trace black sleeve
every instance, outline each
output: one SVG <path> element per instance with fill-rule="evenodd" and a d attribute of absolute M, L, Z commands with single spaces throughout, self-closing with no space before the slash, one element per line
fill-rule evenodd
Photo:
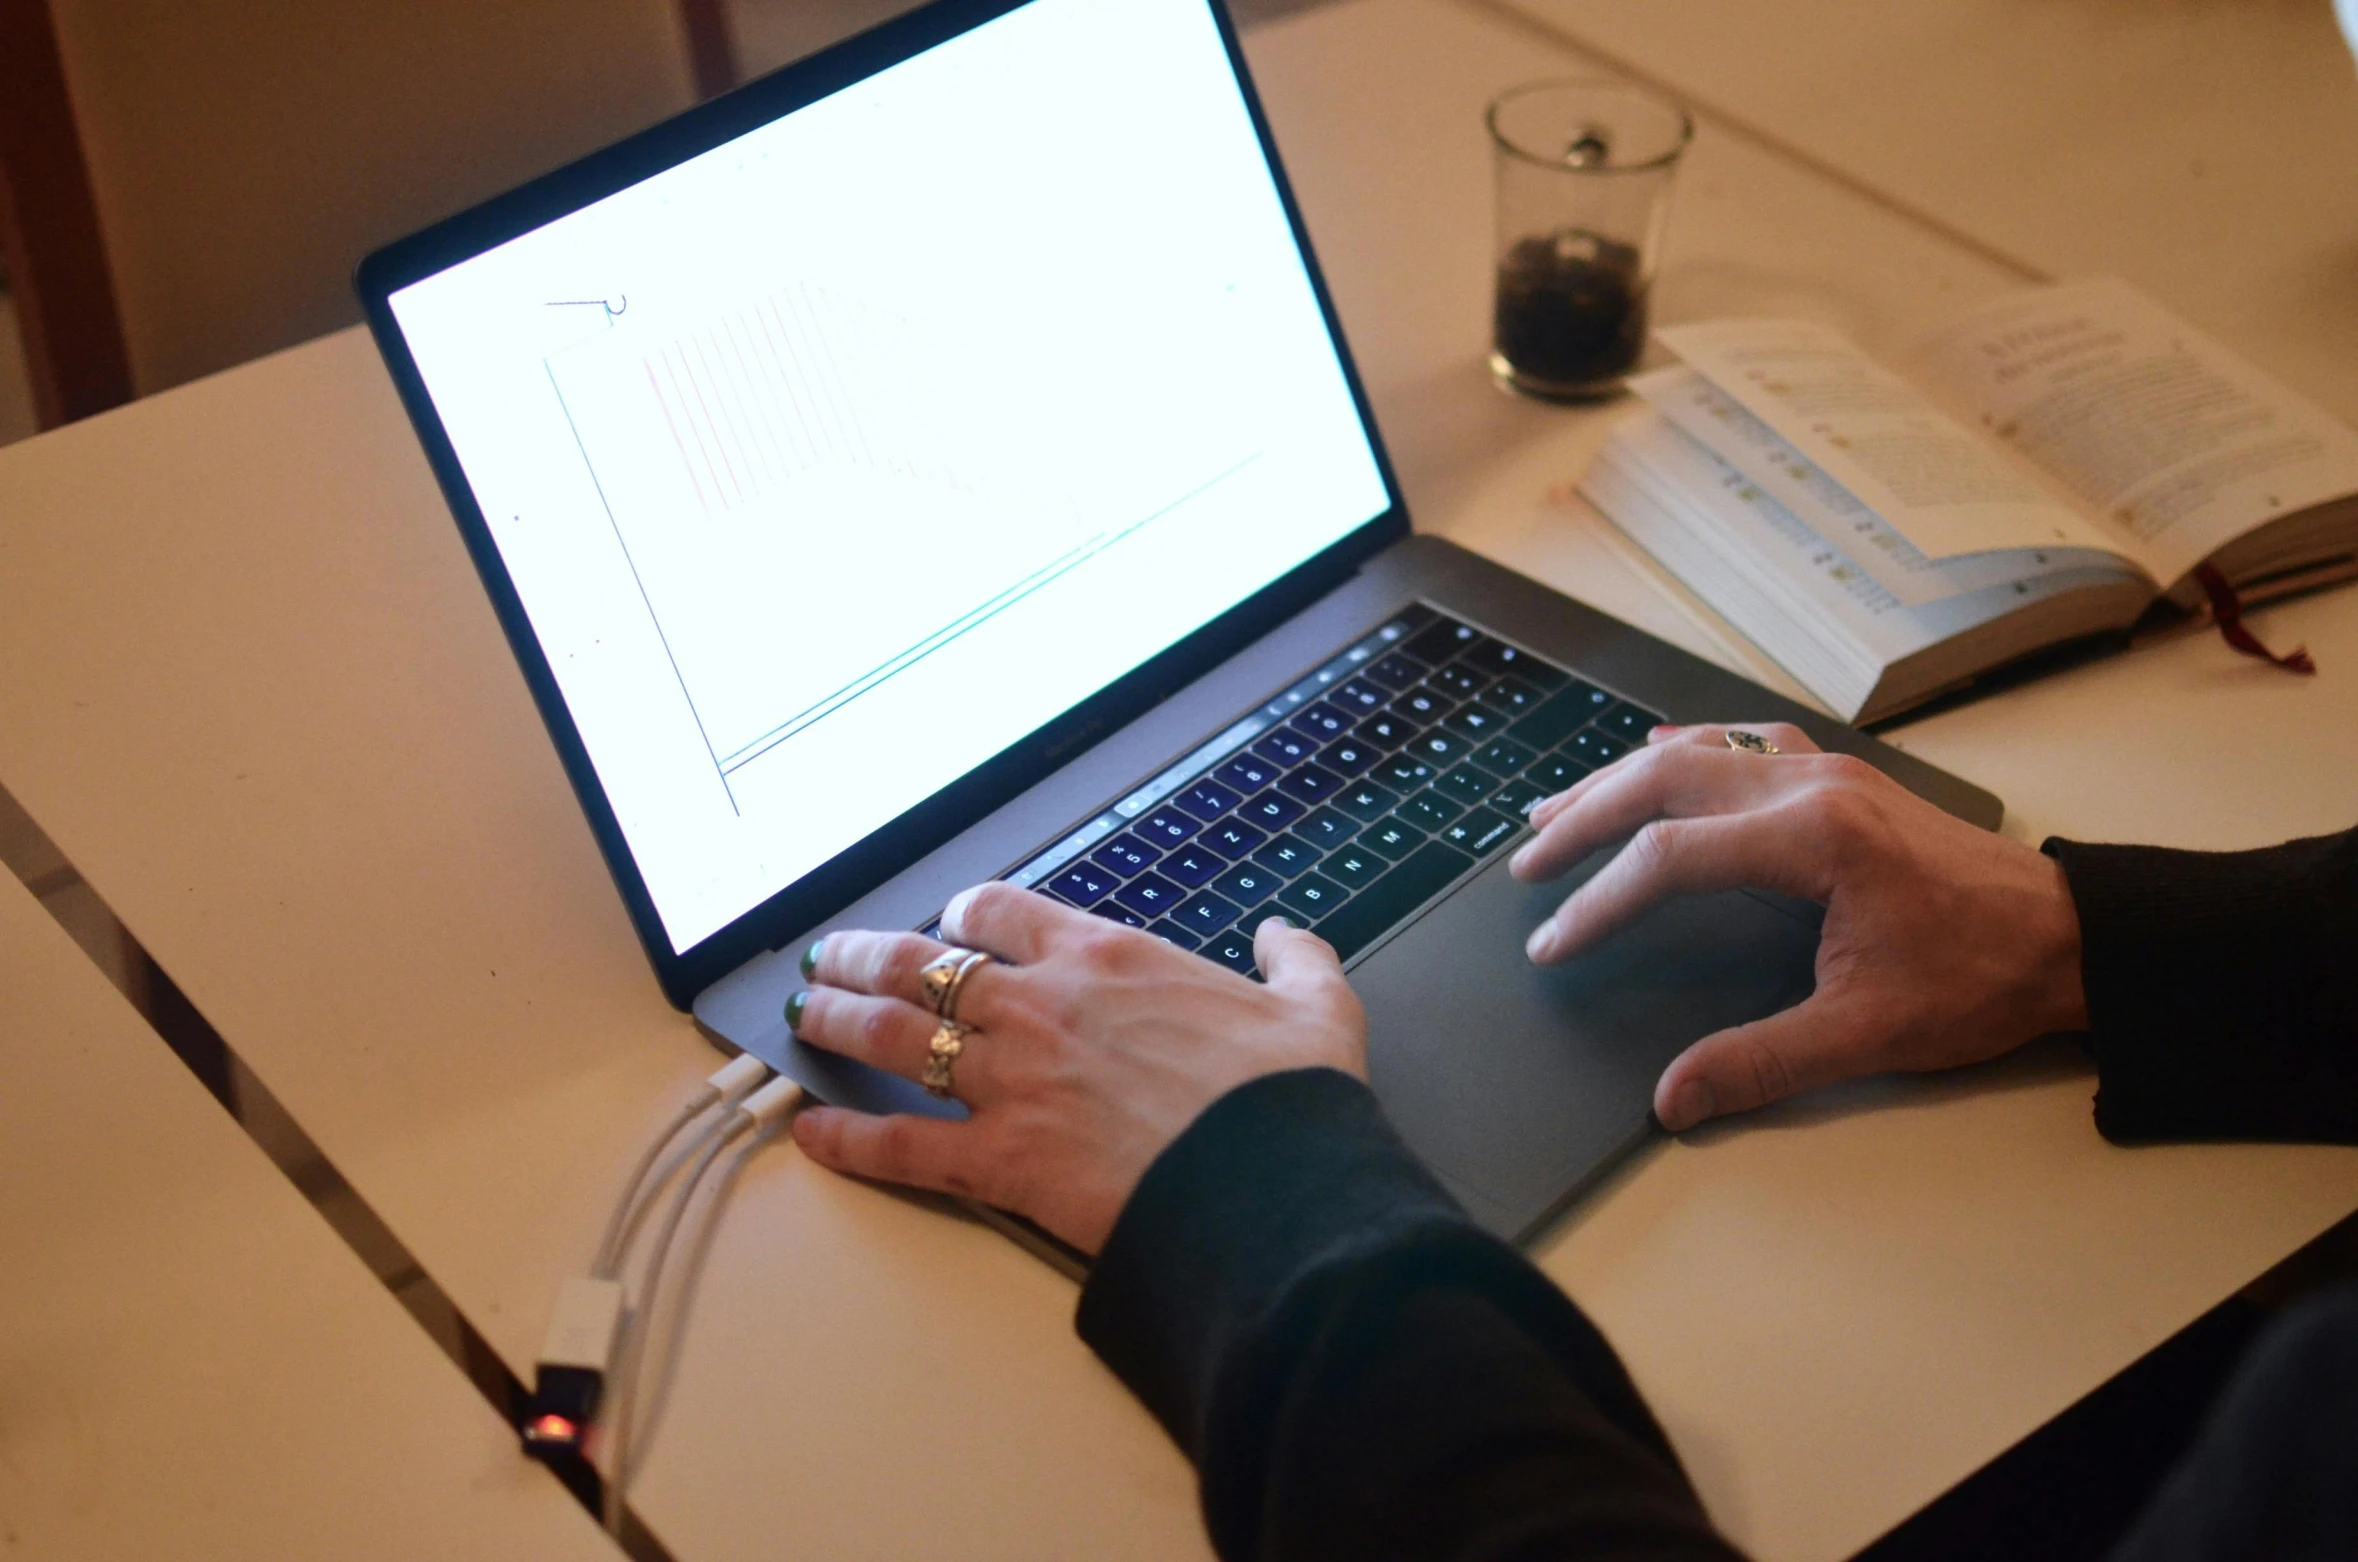
<path fill-rule="evenodd" d="M 2062 866 L 2079 912 L 2092 1050 L 2099 1068 L 2096 1126 L 2112 1141 L 2217 1138 L 2358 1142 L 2358 831 L 2246 852 L 2205 853 L 2051 840 L 2044 847 Z"/>
<path fill-rule="evenodd" d="M 1396 1139 L 1363 1084 L 1323 1068 L 1270 1076 L 1238 1088 L 1209 1109 L 1151 1166 L 1111 1234 L 1079 1302 L 1079 1333 L 1153 1412 L 1199 1468 L 1205 1517 L 1216 1551 L 1230 1562 L 1315 1559 L 1728 1558 L 1736 1555 L 1711 1529 L 1669 1445 L 1604 1339 L 1555 1286 L 1512 1250 L 1478 1229 Z"/>

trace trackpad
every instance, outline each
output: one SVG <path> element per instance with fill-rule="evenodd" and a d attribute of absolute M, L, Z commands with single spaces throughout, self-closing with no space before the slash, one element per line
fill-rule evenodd
<path fill-rule="evenodd" d="M 1764 1016 L 1803 1000 L 1812 992 L 1817 921 L 1749 895 L 1734 893 L 1671 901 L 1567 966 L 1537 969 L 1523 956 L 1523 941 L 1579 879 L 1528 887 L 1510 878 L 1501 860 L 1372 954 L 1351 973 L 1369 1014 L 1371 1081 L 1406 1141 L 1489 1228 L 1509 1238 L 1524 1237 L 1647 1132 L 1653 1087 L 1663 1067 L 1691 1042 L 1724 1027 Z"/>

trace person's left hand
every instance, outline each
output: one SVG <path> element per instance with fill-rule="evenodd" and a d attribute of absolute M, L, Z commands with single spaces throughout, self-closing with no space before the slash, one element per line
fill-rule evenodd
<path fill-rule="evenodd" d="M 945 937 L 998 958 L 969 973 L 955 1012 L 972 1030 L 953 1068 L 954 1093 L 971 1108 L 966 1123 L 810 1107 L 795 1120 L 794 1137 L 811 1158 L 838 1171 L 975 1198 L 1028 1217 L 1085 1252 L 1096 1253 L 1149 1163 L 1203 1111 L 1229 1089 L 1266 1074 L 1323 1064 L 1365 1078 L 1365 1020 L 1331 947 L 1276 917 L 1259 924 L 1255 953 L 1267 984 L 1259 985 L 1162 940 L 1005 884 L 991 882 L 957 896 L 942 917 Z M 806 963 L 813 985 L 789 1016 L 800 1039 L 914 1080 L 922 1074 L 938 1020 L 921 1002 L 919 972 L 947 946 L 915 934 L 839 932 L 825 936 Z"/>

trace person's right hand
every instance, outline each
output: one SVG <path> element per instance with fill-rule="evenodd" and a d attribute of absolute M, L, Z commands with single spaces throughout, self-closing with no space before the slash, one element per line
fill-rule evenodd
<path fill-rule="evenodd" d="M 1893 1070 L 1931 1070 L 1986 1060 L 2041 1034 L 2086 1028 L 2078 917 L 2060 866 L 2033 849 L 1954 819 L 1857 758 L 1820 753 L 1796 727 L 1771 723 L 1750 727 L 1784 751 L 1774 757 L 1727 747 L 1724 727 L 1656 728 L 1647 745 L 1531 808 L 1538 834 L 1511 859 L 1512 874 L 1532 883 L 1558 877 L 1607 844 L 1629 843 L 1530 935 L 1528 954 L 1539 965 L 1572 959 L 1667 896 L 1759 887 L 1826 906 L 1813 996 L 1792 1009 L 1700 1039 L 1666 1068 L 1655 1089 L 1655 1114 L 1673 1131 L 1847 1077 Z"/>

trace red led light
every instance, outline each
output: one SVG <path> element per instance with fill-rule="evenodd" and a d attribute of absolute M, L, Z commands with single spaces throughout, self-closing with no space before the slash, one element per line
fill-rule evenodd
<path fill-rule="evenodd" d="M 572 1442 L 578 1439 L 580 1429 L 575 1422 L 559 1414 L 546 1413 L 529 1422 L 526 1433 L 527 1437 L 535 1441 L 560 1442 Z"/>

